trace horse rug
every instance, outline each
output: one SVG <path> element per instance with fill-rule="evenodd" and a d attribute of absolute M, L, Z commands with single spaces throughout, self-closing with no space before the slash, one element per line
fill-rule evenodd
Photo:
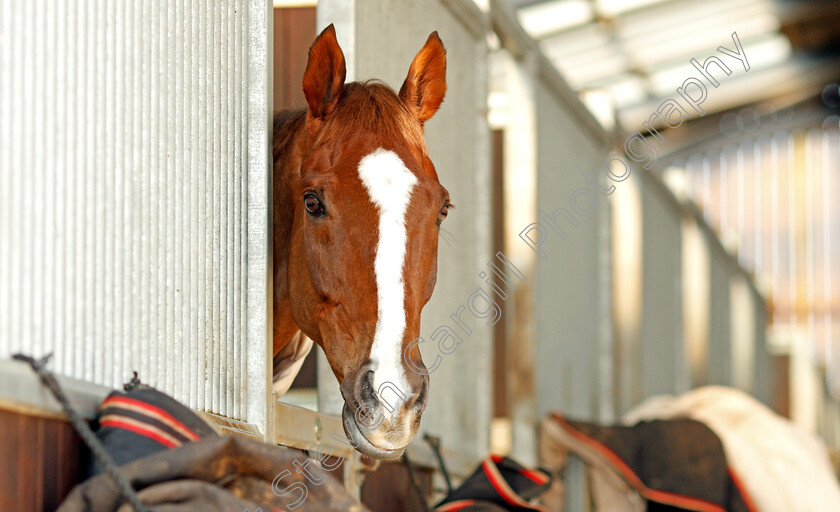
<path fill-rule="evenodd" d="M 706 424 L 721 440 L 730 467 L 739 478 L 758 512 L 824 512 L 830 510 L 840 510 L 840 486 L 832 465 L 827 448 L 821 439 L 779 415 L 752 397 L 736 389 L 718 386 L 707 386 L 676 397 L 670 396 L 654 397 L 644 402 L 629 412 L 625 419 L 627 423 L 656 418 L 664 419 L 688 417 Z"/>
<path fill-rule="evenodd" d="M 237 437 L 222 437 L 192 411 L 172 398 L 150 387 L 138 384 L 126 393 L 113 392 L 100 404 L 94 426 L 96 436 L 129 484 L 136 490 L 139 500 L 157 512 L 237 512 L 252 511 L 274 512 L 296 510 L 302 512 L 363 512 L 367 509 L 347 493 L 339 481 L 300 451 Z M 75 487 L 57 512 L 129 512 L 133 510 L 112 477 L 95 461 L 89 468 L 90 478 Z"/>
<path fill-rule="evenodd" d="M 665 510 L 685 510 L 711 512 L 820 512 L 840 509 L 840 489 L 825 447 L 819 439 L 801 429 L 742 392 L 724 387 L 706 387 L 675 397 L 657 397 L 644 402 L 625 416 L 623 425 L 607 426 L 569 420 L 558 414 L 548 415 L 542 422 L 540 454 L 542 465 L 559 472 L 566 464 L 570 452 L 578 455 L 586 463 L 595 512 L 619 512 Z M 557 482 L 546 498 L 554 510 L 563 510 L 563 482 Z"/>

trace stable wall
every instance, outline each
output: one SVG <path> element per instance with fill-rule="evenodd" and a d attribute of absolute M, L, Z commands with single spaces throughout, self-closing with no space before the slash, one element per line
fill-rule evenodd
<path fill-rule="evenodd" d="M 642 351 L 642 367 L 635 370 L 642 375 L 642 396 L 648 397 L 660 394 L 678 394 L 690 390 L 690 373 L 687 368 L 683 335 L 683 294 L 682 242 L 683 214 L 679 204 L 671 192 L 667 190 L 662 182 L 649 175 L 649 171 L 639 168 L 636 172 L 641 174 L 642 204 L 642 270 L 643 282 L 640 342 Z"/>
<path fill-rule="evenodd" d="M 269 136 L 270 98 L 269 3 L 259 0 L 208 1 L 185 5 L 168 0 L 125 3 L 63 3 L 40 7 L 31 2 L 10 2 L 0 20 L 0 221 L 0 359 L 20 351 L 39 356 L 54 353 L 51 368 L 61 374 L 112 387 L 120 386 L 137 370 L 141 379 L 199 410 L 248 421 L 264 429 L 268 412 L 270 347 L 267 334 Z"/>
<path fill-rule="evenodd" d="M 534 275 L 534 364 L 536 379 L 537 418 L 552 410 L 561 410 L 572 417 L 584 419 L 602 419 L 603 389 L 611 390 L 611 380 L 604 380 L 599 368 L 600 355 L 612 347 L 603 347 L 601 324 L 611 322 L 609 310 L 604 308 L 604 302 L 611 299 L 602 274 L 609 273 L 609 241 L 604 239 L 601 230 L 609 226 L 609 206 L 604 196 L 589 186 L 581 174 L 603 165 L 607 155 L 605 146 L 582 127 L 579 118 L 568 109 L 558 92 L 540 79 L 536 88 L 537 138 L 537 190 L 538 222 L 545 232 L 546 241 L 540 245 L 545 257 L 537 257 Z M 563 233 L 555 231 L 546 217 L 553 217 Z"/>

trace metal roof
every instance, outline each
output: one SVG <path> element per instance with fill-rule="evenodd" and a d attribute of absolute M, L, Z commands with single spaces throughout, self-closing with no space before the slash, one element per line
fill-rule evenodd
<path fill-rule="evenodd" d="M 685 79 L 699 75 L 689 60 L 704 62 L 707 57 L 721 54 L 716 50 L 721 46 L 735 50 L 732 33 L 736 33 L 751 68 L 720 77 L 720 87 L 712 90 L 703 106 L 706 112 L 718 112 L 742 105 L 765 101 L 789 104 L 820 94 L 825 84 L 838 78 L 840 63 L 836 52 L 840 27 L 840 2 L 780 2 L 766 0 L 511 0 L 521 24 L 539 43 L 544 52 L 605 128 L 633 131 L 665 100 L 674 96 Z"/>

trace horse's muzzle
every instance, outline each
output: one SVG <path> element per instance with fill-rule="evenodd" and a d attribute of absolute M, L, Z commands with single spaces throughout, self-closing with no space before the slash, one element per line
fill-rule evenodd
<path fill-rule="evenodd" d="M 374 392 L 373 382 L 375 373 L 366 365 L 346 377 L 341 386 L 342 394 L 345 400 L 342 416 L 345 433 L 353 446 L 364 455 L 380 460 L 394 460 L 399 458 L 418 431 L 421 416 L 428 397 L 428 376 L 421 376 L 411 383 L 412 392 L 404 394 L 400 400 L 395 400 L 393 394 L 383 397 Z"/>
<path fill-rule="evenodd" d="M 342 414 L 342 418 L 345 432 L 350 442 L 356 450 L 365 455 L 374 459 L 388 461 L 393 461 L 399 459 L 404 453 L 405 447 L 394 450 L 381 449 L 373 445 L 362 433 L 354 418 L 354 414 L 345 403 Z"/>

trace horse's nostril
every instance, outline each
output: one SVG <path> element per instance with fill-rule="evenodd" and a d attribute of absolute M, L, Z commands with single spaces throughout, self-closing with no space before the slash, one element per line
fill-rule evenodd
<path fill-rule="evenodd" d="M 413 407 L 422 409 L 425 405 L 427 397 L 428 386 L 428 382 L 424 379 L 421 385 L 421 389 L 417 395 L 413 404 Z"/>
<path fill-rule="evenodd" d="M 377 403 L 373 387 L 373 383 L 374 371 L 368 371 L 362 375 L 360 385 L 359 398 L 362 403 Z"/>

